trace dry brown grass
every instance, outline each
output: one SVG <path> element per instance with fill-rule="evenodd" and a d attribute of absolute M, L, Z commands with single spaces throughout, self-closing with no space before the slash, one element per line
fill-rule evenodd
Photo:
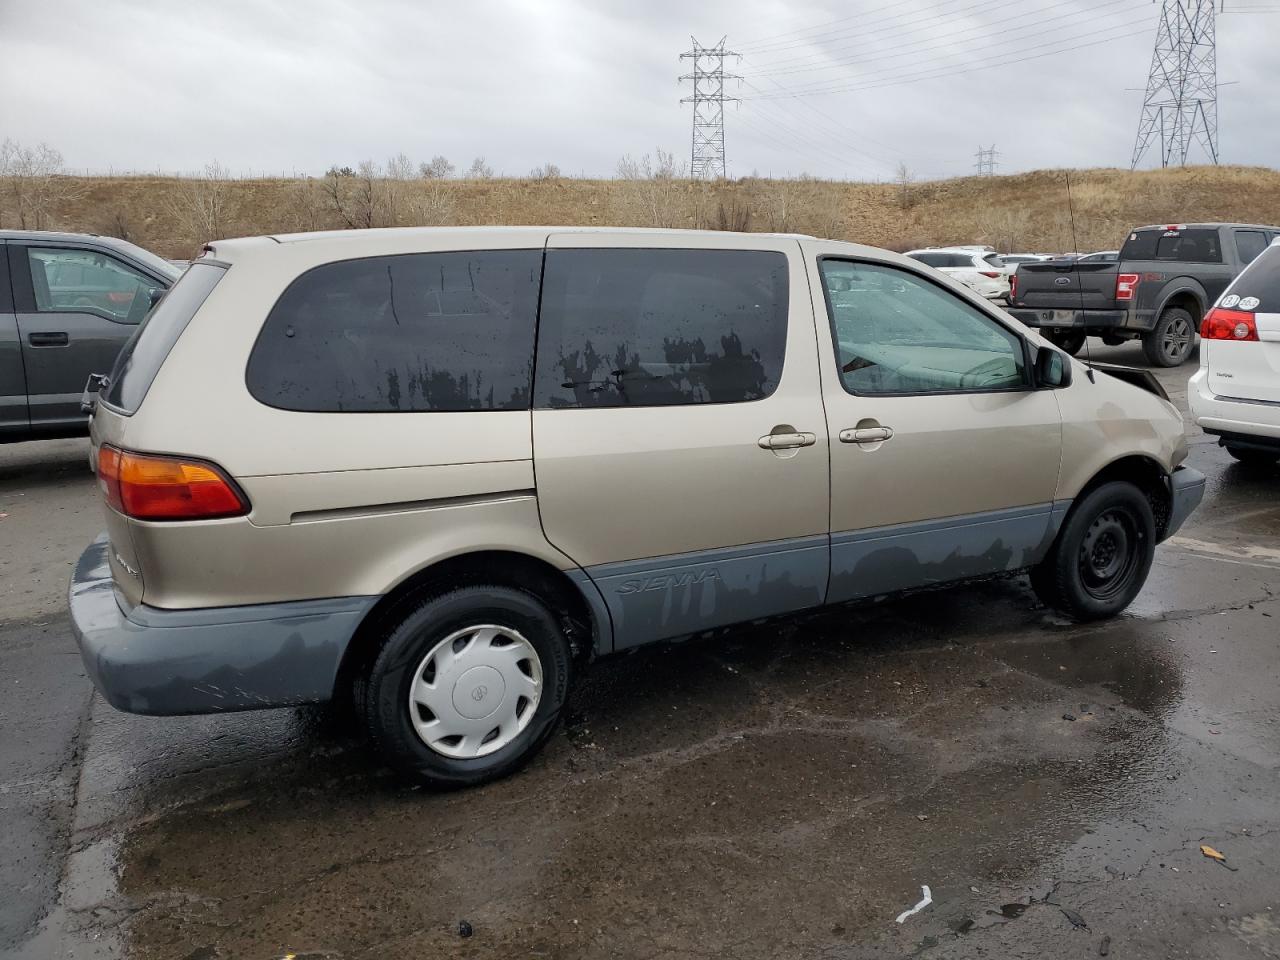
<path fill-rule="evenodd" d="M 1129 227 L 1146 223 L 1216 220 L 1280 223 L 1280 172 L 1262 168 L 1196 167 L 1142 172 L 1103 169 L 1071 172 L 1078 241 L 1073 243 L 1062 170 L 986 178 L 967 178 L 911 184 L 909 205 L 902 202 L 900 185 L 757 179 L 712 183 L 672 180 L 493 179 L 376 181 L 379 193 L 373 220 L 379 225 L 464 224 L 546 224 L 738 228 L 806 233 L 899 249 L 942 243 L 990 243 L 1002 249 L 1061 251 L 1117 248 Z M 169 257 L 190 257 L 209 237 L 197 235 L 199 217 L 183 216 L 184 204 L 193 203 L 193 180 L 134 176 L 67 179 L 65 198 L 53 210 L 50 227 L 121 235 Z M 342 227 L 342 220 L 325 191 L 325 180 L 254 179 L 225 181 L 222 220 L 227 236 Z M 16 225 L 6 197 L 0 197 L 0 227 Z"/>

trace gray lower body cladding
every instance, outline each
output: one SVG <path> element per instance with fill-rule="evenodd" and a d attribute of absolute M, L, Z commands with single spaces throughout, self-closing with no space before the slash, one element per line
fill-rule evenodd
<path fill-rule="evenodd" d="M 1071 503 L 1062 501 L 965 516 L 872 528 L 829 536 L 815 536 L 594 566 L 585 571 L 600 589 L 612 623 L 614 649 L 623 649 L 744 621 L 782 615 L 814 607 L 1021 570 L 1040 562 L 1052 543 Z"/>
<path fill-rule="evenodd" d="M 1163 534 L 1163 539 L 1173 536 L 1200 503 L 1204 495 L 1206 480 L 1205 475 L 1197 470 L 1183 466 L 1174 470 L 1170 477 L 1170 515 Z"/>
<path fill-rule="evenodd" d="M 376 597 L 355 597 L 182 611 L 164 610 L 141 605 L 126 610 L 117 597 L 107 562 L 108 541 L 104 533 L 84 552 L 74 572 L 69 597 L 72 622 L 84 664 L 95 686 L 114 707 L 132 713 L 160 715 L 198 714 L 320 702 L 331 699 L 338 667 L 349 640 Z"/>

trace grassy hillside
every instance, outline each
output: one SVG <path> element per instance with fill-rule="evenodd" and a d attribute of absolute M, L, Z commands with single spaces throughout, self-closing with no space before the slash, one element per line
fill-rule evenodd
<path fill-rule="evenodd" d="M 140 176 L 54 179 L 42 215 L 45 227 L 121 235 L 169 257 L 190 257 L 207 238 L 367 225 L 484 224 L 564 224 L 691 227 L 799 232 L 901 249 L 942 243 L 990 243 L 1002 250 L 1064 251 L 1115 248 L 1128 228 L 1141 223 L 1216 220 L 1280 223 L 1280 172 L 1263 168 L 1198 167 L 1139 172 L 1105 169 L 1072 172 L 1078 242 L 1073 244 L 1062 171 L 900 185 L 753 179 L 713 184 L 676 180 L 597 181 L 572 179 L 400 180 L 352 177 L 285 180 L 182 179 Z M 0 227 L 18 227 L 17 209 L 6 189 L 0 192 Z"/>

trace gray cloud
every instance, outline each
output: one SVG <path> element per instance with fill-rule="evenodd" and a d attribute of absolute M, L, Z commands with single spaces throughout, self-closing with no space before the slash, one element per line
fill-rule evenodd
<path fill-rule="evenodd" d="M 862 0 L 857 18 L 838 0 L 766 0 L 632 3 L 513 0 L 463 5 L 392 0 L 192 4 L 58 0 L 23 2 L 0 2 L 0 89 L 6 90 L 0 135 L 59 147 L 73 169 L 192 170 L 215 158 L 236 172 L 321 172 L 329 166 L 405 152 L 420 160 L 442 152 L 462 167 L 481 154 L 498 170 L 518 176 L 549 160 L 570 173 L 610 176 L 620 155 L 664 148 L 688 154 L 690 115 L 676 80 L 691 33 L 710 43 L 725 35 L 747 55 L 729 68 L 746 79 L 729 90 L 744 100 L 726 111 L 728 171 L 888 179 L 900 159 L 924 177 L 969 173 L 979 143 L 998 146 L 1004 171 L 1049 167 L 1128 165 L 1142 94 L 1124 89 L 1145 83 L 1158 6 L 1142 0 L 1027 0 L 1023 4 Z M 1267 42 L 1280 16 L 1230 11 L 1219 20 L 1219 63 L 1221 96 L 1223 162 L 1271 165 L 1280 151 L 1280 100 L 1264 95 Z M 1020 58 L 1109 37 L 1114 41 L 1019 63 Z M 788 96 L 798 90 L 833 90 L 822 95 Z"/>

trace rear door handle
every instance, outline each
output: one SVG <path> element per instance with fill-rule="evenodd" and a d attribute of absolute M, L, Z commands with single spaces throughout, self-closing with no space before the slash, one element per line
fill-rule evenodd
<path fill-rule="evenodd" d="M 67 332 L 33 332 L 28 335 L 28 340 L 30 345 L 39 347 L 48 346 L 67 346 L 69 343 L 69 336 Z"/>
<path fill-rule="evenodd" d="M 847 428 L 840 431 L 839 440 L 844 443 L 855 443 L 859 444 L 866 443 L 882 442 L 891 439 L 893 435 L 893 429 L 881 425 L 880 427 L 858 428 Z"/>
<path fill-rule="evenodd" d="M 811 446 L 816 443 L 816 434 L 804 432 L 794 432 L 792 433 L 781 433 L 765 435 L 759 438 L 758 444 L 762 449 L 774 450 L 787 449 Z"/>

